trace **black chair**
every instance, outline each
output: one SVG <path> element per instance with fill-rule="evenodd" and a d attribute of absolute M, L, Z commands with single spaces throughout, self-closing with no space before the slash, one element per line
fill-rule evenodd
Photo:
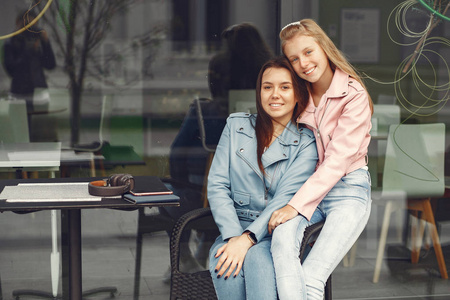
<path fill-rule="evenodd" d="M 133 299 L 139 299 L 140 287 L 141 272 L 142 252 L 143 238 L 144 234 L 148 234 L 156 232 L 165 231 L 170 231 L 174 224 L 174 220 L 171 218 L 158 213 L 156 214 L 146 214 L 143 208 L 139 208 L 137 229 L 136 244 L 135 274 Z"/>
<path fill-rule="evenodd" d="M 213 284 L 209 270 L 192 273 L 187 273 L 180 271 L 180 246 L 179 248 L 181 234 L 184 230 L 189 229 L 209 228 L 211 230 L 218 230 L 213 220 L 210 208 L 201 208 L 187 213 L 178 219 L 173 228 L 170 243 L 171 281 L 170 300 L 181 299 L 217 299 Z M 300 256 L 303 260 L 303 255 L 308 246 L 312 246 L 316 238 L 322 229 L 324 222 L 320 222 L 306 228 L 300 250 Z M 326 282 L 324 300 L 331 300 L 332 296 L 331 275 Z"/>

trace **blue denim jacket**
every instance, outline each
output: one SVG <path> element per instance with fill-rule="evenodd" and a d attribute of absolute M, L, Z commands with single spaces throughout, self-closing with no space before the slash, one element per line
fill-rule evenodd
<path fill-rule="evenodd" d="M 252 232 L 259 241 L 268 234 L 267 224 L 273 212 L 287 204 L 292 197 L 309 177 L 313 174 L 318 159 L 315 141 L 313 133 L 305 127 L 298 127 L 290 121 L 283 133 L 270 145 L 261 158 L 265 172 L 264 177 L 258 166 L 256 150 L 257 144 L 254 127 L 256 116 L 245 113 L 237 113 L 230 115 L 219 142 L 208 177 L 208 198 L 214 218 L 224 240 L 232 237 L 241 235 L 246 229 Z"/>

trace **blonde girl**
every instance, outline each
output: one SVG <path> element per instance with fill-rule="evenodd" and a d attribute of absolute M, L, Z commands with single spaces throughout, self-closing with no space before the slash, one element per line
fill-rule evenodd
<path fill-rule="evenodd" d="M 290 24 L 283 28 L 280 35 L 283 53 L 290 62 L 298 76 L 307 82 L 309 101 L 305 110 L 297 120 L 298 124 L 304 124 L 313 131 L 316 138 L 319 160 L 315 172 L 297 192 L 287 205 L 273 213 L 269 221 L 268 230 L 273 233 L 271 249 L 276 273 L 277 288 L 280 299 L 322 299 L 326 280 L 356 240 L 364 228 L 368 220 L 371 205 L 370 192 L 370 178 L 367 167 L 367 150 L 370 140 L 372 102 L 361 79 L 355 70 L 316 22 L 309 18 Z M 304 230 L 307 226 L 325 219 L 325 224 L 313 248 L 301 266 L 298 256 L 299 250 Z"/>

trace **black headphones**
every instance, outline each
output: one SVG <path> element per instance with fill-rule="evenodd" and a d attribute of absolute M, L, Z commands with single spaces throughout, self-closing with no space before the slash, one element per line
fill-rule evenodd
<path fill-rule="evenodd" d="M 122 195 L 130 191 L 134 188 L 134 179 L 132 175 L 128 174 L 114 174 L 107 179 L 89 182 L 88 188 L 89 194 L 94 196 L 109 197 Z"/>

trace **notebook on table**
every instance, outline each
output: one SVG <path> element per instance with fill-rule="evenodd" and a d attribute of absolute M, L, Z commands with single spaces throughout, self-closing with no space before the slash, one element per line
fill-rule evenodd
<path fill-rule="evenodd" d="M 126 201 L 136 204 L 145 203 L 174 203 L 179 201 L 179 197 L 175 195 L 172 194 L 158 195 L 136 196 L 130 193 L 126 193 L 123 197 Z"/>
<path fill-rule="evenodd" d="M 139 176 L 134 178 L 134 182 L 135 181 L 133 190 L 130 191 L 131 194 L 135 196 L 163 195 L 170 195 L 174 192 L 167 188 L 165 184 L 161 180 L 158 176 Z"/>
<path fill-rule="evenodd" d="M 128 193 L 124 194 L 124 199 L 132 203 L 152 203 L 165 202 L 163 203 L 178 202 L 180 197 L 173 195 L 173 191 L 167 188 L 160 178 L 156 176 L 145 176 L 143 177 L 135 177 L 135 184 L 133 189 Z"/>

